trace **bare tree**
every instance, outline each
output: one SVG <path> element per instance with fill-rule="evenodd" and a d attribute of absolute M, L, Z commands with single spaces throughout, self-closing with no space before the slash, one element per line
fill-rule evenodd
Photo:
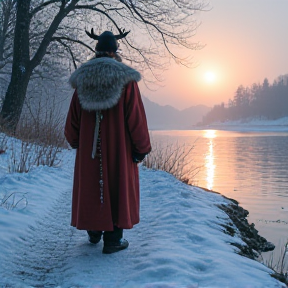
<path fill-rule="evenodd" d="M 13 58 L 11 78 L 4 100 L 0 114 L 2 128 L 14 132 L 19 120 L 25 99 L 28 85 L 32 75 L 38 69 L 40 74 L 42 64 L 53 56 L 57 59 L 62 55 L 65 65 L 69 65 L 68 55 L 72 61 L 74 68 L 87 57 L 87 51 L 93 52 L 93 48 L 84 43 L 83 39 L 88 39 L 83 32 L 85 28 L 96 26 L 96 32 L 100 33 L 103 28 L 122 33 L 121 27 L 132 31 L 122 44 L 127 48 L 123 54 L 123 58 L 134 63 L 140 71 L 150 71 L 156 79 L 158 75 L 154 73 L 154 68 L 162 68 L 169 59 L 173 59 L 177 62 L 188 66 L 190 62 L 189 57 L 179 57 L 183 52 L 177 53 L 179 47 L 195 50 L 199 47 L 197 43 L 190 43 L 189 39 L 194 36 L 197 26 L 194 14 L 206 8 L 206 4 L 201 0 L 111 0 L 107 1 L 87 0 L 15 0 L 17 7 L 13 46 Z"/>
<path fill-rule="evenodd" d="M 10 73 L 11 75 L 12 58 L 13 36 L 13 32 L 15 24 L 15 17 L 16 11 L 15 6 L 16 0 L 2 0 L 0 3 L 0 107 L 1 105 L 1 101 L 7 88 L 9 81 Z"/>
<path fill-rule="evenodd" d="M 13 63 L 11 62 L 12 56 L 12 48 L 11 50 L 12 39 L 11 35 L 13 31 L 14 27 L 15 19 L 15 6 L 16 0 L 4 0 L 0 2 L 0 69 L 2 69 L 9 63 Z"/>

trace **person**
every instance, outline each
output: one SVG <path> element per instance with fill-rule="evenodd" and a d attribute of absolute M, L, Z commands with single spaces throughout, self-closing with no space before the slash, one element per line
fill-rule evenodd
<path fill-rule="evenodd" d="M 117 40 L 126 36 L 129 32 L 116 35 L 109 31 L 105 31 L 99 36 L 95 35 L 92 28 L 90 33 L 86 31 L 87 35 L 98 41 L 96 48 L 96 56 L 74 71 L 68 81 L 75 90 L 70 105 L 65 124 L 65 136 L 71 147 L 77 149 L 75 163 L 73 188 L 71 225 L 81 230 L 87 230 L 89 241 L 95 244 L 99 242 L 102 236 L 104 243 L 102 253 L 107 254 L 113 253 L 127 248 L 129 244 L 127 240 L 123 238 L 123 229 L 130 229 L 139 222 L 139 177 L 137 163 L 141 162 L 147 154 L 151 151 L 151 147 L 145 112 L 137 82 L 141 79 L 140 73 L 122 62 L 117 52 L 118 46 Z"/>

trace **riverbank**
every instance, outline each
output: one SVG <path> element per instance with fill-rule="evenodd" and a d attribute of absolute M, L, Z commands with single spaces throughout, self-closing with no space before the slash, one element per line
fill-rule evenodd
<path fill-rule="evenodd" d="M 241 237 L 235 223 L 228 217 L 230 208 L 234 211 L 239 210 L 232 206 L 234 202 L 215 193 L 208 193 L 201 188 L 185 185 L 166 172 L 149 170 L 140 166 L 141 194 L 141 222 L 130 230 L 125 230 L 124 235 L 130 242 L 129 249 L 110 255 L 102 255 L 102 241 L 97 245 L 88 244 L 86 233 L 70 227 L 70 216 L 71 194 L 74 159 L 74 151 L 64 150 L 62 154 L 62 165 L 58 168 L 38 167 L 25 174 L 14 173 L 8 174 L 5 165 L 5 154 L 1 154 L 0 177 L 2 200 L 4 194 L 15 193 L 16 197 L 24 194 L 26 198 L 14 199 L 18 204 L 13 208 L 8 209 L 11 198 L 6 201 L 7 207 L 0 206 L 1 249 L 0 254 L 0 287 L 99 287 L 123 287 L 127 288 L 142 287 L 148 288 L 165 287 L 206 287 L 221 288 L 225 287 L 242 288 L 249 287 L 258 288 L 285 287 L 284 284 L 271 277 L 273 271 L 253 259 L 245 257 L 241 247 L 249 247 Z"/>
<path fill-rule="evenodd" d="M 240 249 L 239 254 L 252 259 L 257 260 L 260 258 L 262 252 L 274 251 L 275 246 L 273 243 L 269 242 L 263 237 L 258 234 L 258 230 L 255 229 L 255 224 L 253 223 L 249 224 L 246 217 L 248 216 L 249 212 L 241 207 L 239 205 L 236 200 L 230 199 L 233 202 L 228 205 L 220 205 L 219 208 L 223 210 L 228 215 L 232 222 L 228 225 L 222 226 L 226 229 L 226 233 L 227 233 L 233 236 L 238 232 L 240 237 L 246 245 L 240 245 L 236 243 L 231 243 L 231 245 L 234 245 Z M 281 274 L 274 270 L 274 272 L 270 275 L 284 283 L 288 286 L 288 280 L 287 275 Z M 236 230 L 232 227 L 234 223 L 238 230 Z"/>
<path fill-rule="evenodd" d="M 218 207 L 224 211 L 230 218 L 231 222 L 222 226 L 225 230 L 224 232 L 234 237 L 236 233 L 244 241 L 244 245 L 237 243 L 231 243 L 231 245 L 235 245 L 240 251 L 236 253 L 257 261 L 261 258 L 261 253 L 264 252 L 272 251 L 275 249 L 275 245 L 260 235 L 258 231 L 255 227 L 255 223 L 248 223 L 247 218 L 250 212 L 242 208 L 236 200 L 228 198 L 222 195 L 225 198 L 232 202 L 227 205 L 218 205 Z M 270 275 L 284 283 L 288 286 L 288 278 L 283 274 L 281 274 L 274 270 L 274 272 Z M 213 191 L 205 188 L 201 188 L 208 192 L 220 194 L 221 193 Z"/>
<path fill-rule="evenodd" d="M 269 131 L 288 132 L 288 117 L 285 117 L 274 120 L 258 119 L 251 118 L 243 119 L 232 121 L 217 122 L 206 125 L 201 127 L 197 127 L 197 129 L 213 129 L 217 130 L 240 131 Z"/>
<path fill-rule="evenodd" d="M 229 217 L 231 221 L 226 224 L 228 225 L 223 225 L 223 228 L 225 228 L 225 233 L 226 233 L 234 237 L 237 233 L 246 245 L 240 245 L 237 243 L 230 243 L 240 249 L 239 254 L 255 260 L 259 257 L 259 255 L 263 252 L 273 251 L 275 249 L 275 245 L 272 243 L 267 241 L 264 237 L 260 236 L 258 230 L 255 229 L 255 224 L 253 223 L 248 224 L 247 217 L 250 212 L 242 208 L 236 200 L 228 198 L 222 195 L 222 196 L 230 202 L 226 205 L 222 204 L 216 206 L 224 211 Z M 200 188 L 208 192 L 219 194 L 221 195 L 219 192 L 212 191 L 205 188 Z"/>

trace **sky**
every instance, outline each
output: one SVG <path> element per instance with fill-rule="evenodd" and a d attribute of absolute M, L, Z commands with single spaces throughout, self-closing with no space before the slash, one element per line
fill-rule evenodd
<path fill-rule="evenodd" d="M 141 207 L 141 222 L 132 229 L 123 231 L 130 244 L 128 249 L 111 255 L 102 254 L 103 241 L 94 246 L 88 242 L 86 231 L 77 230 L 70 226 L 71 197 L 75 151 L 63 150 L 60 156 L 63 162 L 61 166 L 56 168 L 44 166 L 35 167 L 27 173 L 7 173 L 12 150 L 18 154 L 22 146 L 19 140 L 9 138 L 6 153 L 0 155 L 0 181 L 1 185 L 0 198 L 14 192 L 15 198 L 11 197 L 0 206 L 0 287 L 57 287 L 66 288 L 70 287 L 119 288 L 158 288 L 201 287 L 220 288 L 224 287 L 243 288 L 280 288 L 285 286 L 269 275 L 272 271 L 262 264 L 237 254 L 237 248 L 229 243 L 244 244 L 237 233 L 233 236 L 223 232 L 223 226 L 230 222 L 226 213 L 215 205 L 227 205 L 230 201 L 215 193 L 209 193 L 197 187 L 188 186 L 166 172 L 151 170 L 140 167 Z"/>
<path fill-rule="evenodd" d="M 191 51 L 196 67 L 191 69 L 175 64 L 171 65 L 169 70 L 163 72 L 164 80 L 156 91 L 149 90 L 141 83 L 142 95 L 161 105 L 170 105 L 181 110 L 196 105 L 202 104 L 212 107 L 233 98 L 236 90 L 239 85 L 249 86 L 254 83 L 262 83 L 266 76 L 271 84 L 280 75 L 288 74 L 288 59 L 287 55 L 288 47 L 288 0 L 211 0 L 209 5 L 213 8 L 207 12 L 203 12 L 195 18 L 202 23 L 192 41 L 206 45 L 201 51 Z"/>

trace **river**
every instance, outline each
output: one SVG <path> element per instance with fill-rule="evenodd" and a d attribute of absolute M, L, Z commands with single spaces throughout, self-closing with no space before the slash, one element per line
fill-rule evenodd
<path fill-rule="evenodd" d="M 171 131 L 151 131 L 153 143 L 179 143 L 176 145 L 195 145 L 188 156 L 192 159 L 191 165 L 195 167 L 200 167 L 199 172 L 193 177 L 192 181 L 195 185 L 219 192 L 228 197 L 237 200 L 241 206 L 249 211 L 248 222 L 254 224 L 260 235 L 276 245 L 274 252 L 262 253 L 266 263 L 271 260 L 276 265 L 281 253 L 281 249 L 283 249 L 288 240 L 288 132 L 254 132 L 245 131 L 241 132 L 214 130 L 175 130 Z"/>

